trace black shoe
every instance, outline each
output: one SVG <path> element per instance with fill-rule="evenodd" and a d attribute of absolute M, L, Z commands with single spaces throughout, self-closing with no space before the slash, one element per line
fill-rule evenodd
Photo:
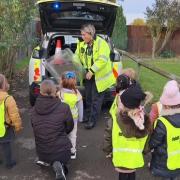
<path fill-rule="evenodd" d="M 64 171 L 65 177 L 67 175 L 69 171 L 67 166 L 63 164 L 62 165 Z"/>
<path fill-rule="evenodd" d="M 91 121 L 87 122 L 89 123 L 86 123 L 84 127 L 87 129 L 91 129 L 95 127 L 95 123 Z"/>
<path fill-rule="evenodd" d="M 66 178 L 62 164 L 58 161 L 55 161 L 52 166 L 56 174 L 56 180 L 66 180 Z"/>
<path fill-rule="evenodd" d="M 72 160 L 76 159 L 76 152 L 72 153 L 71 154 L 71 158 Z"/>

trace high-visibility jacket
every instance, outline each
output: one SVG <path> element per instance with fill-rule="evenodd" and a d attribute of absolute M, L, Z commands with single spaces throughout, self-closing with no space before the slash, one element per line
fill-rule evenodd
<path fill-rule="evenodd" d="M 78 96 L 76 94 L 72 93 L 68 93 L 64 92 L 63 95 L 63 100 L 62 101 L 68 104 L 71 110 L 72 115 L 74 120 L 77 120 L 78 118 L 78 107 L 77 109 Z"/>
<path fill-rule="evenodd" d="M 77 46 L 76 53 L 81 62 L 81 63 L 85 69 L 92 72 L 95 76 L 95 80 L 98 92 L 102 92 L 110 87 L 114 84 L 115 84 L 115 78 L 113 74 L 112 67 L 112 63 L 110 60 L 110 49 L 106 41 L 98 36 L 97 35 L 95 39 L 93 42 L 93 48 L 92 53 L 89 54 L 87 49 L 87 45 L 84 41 L 82 42 L 78 42 Z"/>
<path fill-rule="evenodd" d="M 142 154 L 147 138 L 147 136 L 146 136 L 142 138 L 138 138 L 132 137 L 134 138 L 128 138 L 124 137 L 120 128 L 117 122 L 117 116 L 116 118 L 117 110 L 117 105 L 114 103 L 112 108 L 110 112 L 113 120 L 112 133 L 112 137 L 113 157 L 113 163 L 115 167 L 122 167 L 126 168 L 131 169 L 139 168 L 144 166 L 144 161 L 143 154 Z"/>
<path fill-rule="evenodd" d="M 165 125 L 167 134 L 166 138 L 167 144 L 167 168 L 170 170 L 175 170 L 180 168 L 180 136 L 180 129 L 173 126 L 166 118 L 162 117 L 158 118 L 158 120 L 159 121 L 160 121 Z"/>
<path fill-rule="evenodd" d="M 2 103 L 0 105 L 0 137 L 4 137 L 6 131 L 5 124 L 5 108 L 4 101 L 2 101 Z"/>

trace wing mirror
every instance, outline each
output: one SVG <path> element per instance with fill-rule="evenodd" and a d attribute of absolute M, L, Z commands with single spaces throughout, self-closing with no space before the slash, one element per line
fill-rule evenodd
<path fill-rule="evenodd" d="M 36 59 L 40 59 L 40 50 L 34 49 L 32 54 L 32 58 Z"/>
<path fill-rule="evenodd" d="M 118 52 L 118 51 L 114 49 L 114 51 L 111 51 L 110 56 L 110 58 L 112 62 L 118 62 L 122 60 L 122 54 Z"/>

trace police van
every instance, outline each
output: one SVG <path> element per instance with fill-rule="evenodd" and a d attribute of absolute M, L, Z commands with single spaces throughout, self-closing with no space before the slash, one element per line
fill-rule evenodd
<path fill-rule="evenodd" d="M 78 39 L 80 38 L 80 29 L 83 24 L 89 23 L 94 25 L 96 29 L 96 34 L 102 37 L 107 41 L 111 48 L 111 57 L 113 69 L 116 77 L 119 74 L 122 68 L 121 57 L 119 53 L 114 49 L 110 39 L 114 26 L 118 4 L 116 4 L 116 0 L 55 0 L 41 0 L 36 3 L 39 9 L 42 32 L 42 39 L 40 44 L 33 50 L 32 55 L 30 59 L 29 66 L 29 84 L 30 104 L 34 105 L 36 97 L 38 96 L 39 92 L 40 85 L 43 80 L 49 78 L 53 78 L 54 75 L 44 62 L 51 57 L 56 53 L 57 44 L 60 40 L 61 45 L 60 49 L 70 49 L 74 53 L 76 49 Z M 115 87 L 113 86 L 106 93 L 104 101 L 112 101 L 115 95 Z M 83 95 L 84 89 L 83 84 L 78 83 L 78 87 Z"/>

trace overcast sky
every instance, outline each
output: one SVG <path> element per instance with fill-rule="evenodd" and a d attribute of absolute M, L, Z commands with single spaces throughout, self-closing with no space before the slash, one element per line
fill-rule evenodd
<path fill-rule="evenodd" d="M 134 19 L 139 18 L 141 18 L 145 19 L 144 11 L 145 12 L 146 11 L 146 7 L 149 6 L 151 7 L 152 5 L 155 1 L 156 0 L 118 0 L 120 5 L 122 5 L 125 17 L 126 17 L 127 24 L 131 24 L 132 23 Z"/>

